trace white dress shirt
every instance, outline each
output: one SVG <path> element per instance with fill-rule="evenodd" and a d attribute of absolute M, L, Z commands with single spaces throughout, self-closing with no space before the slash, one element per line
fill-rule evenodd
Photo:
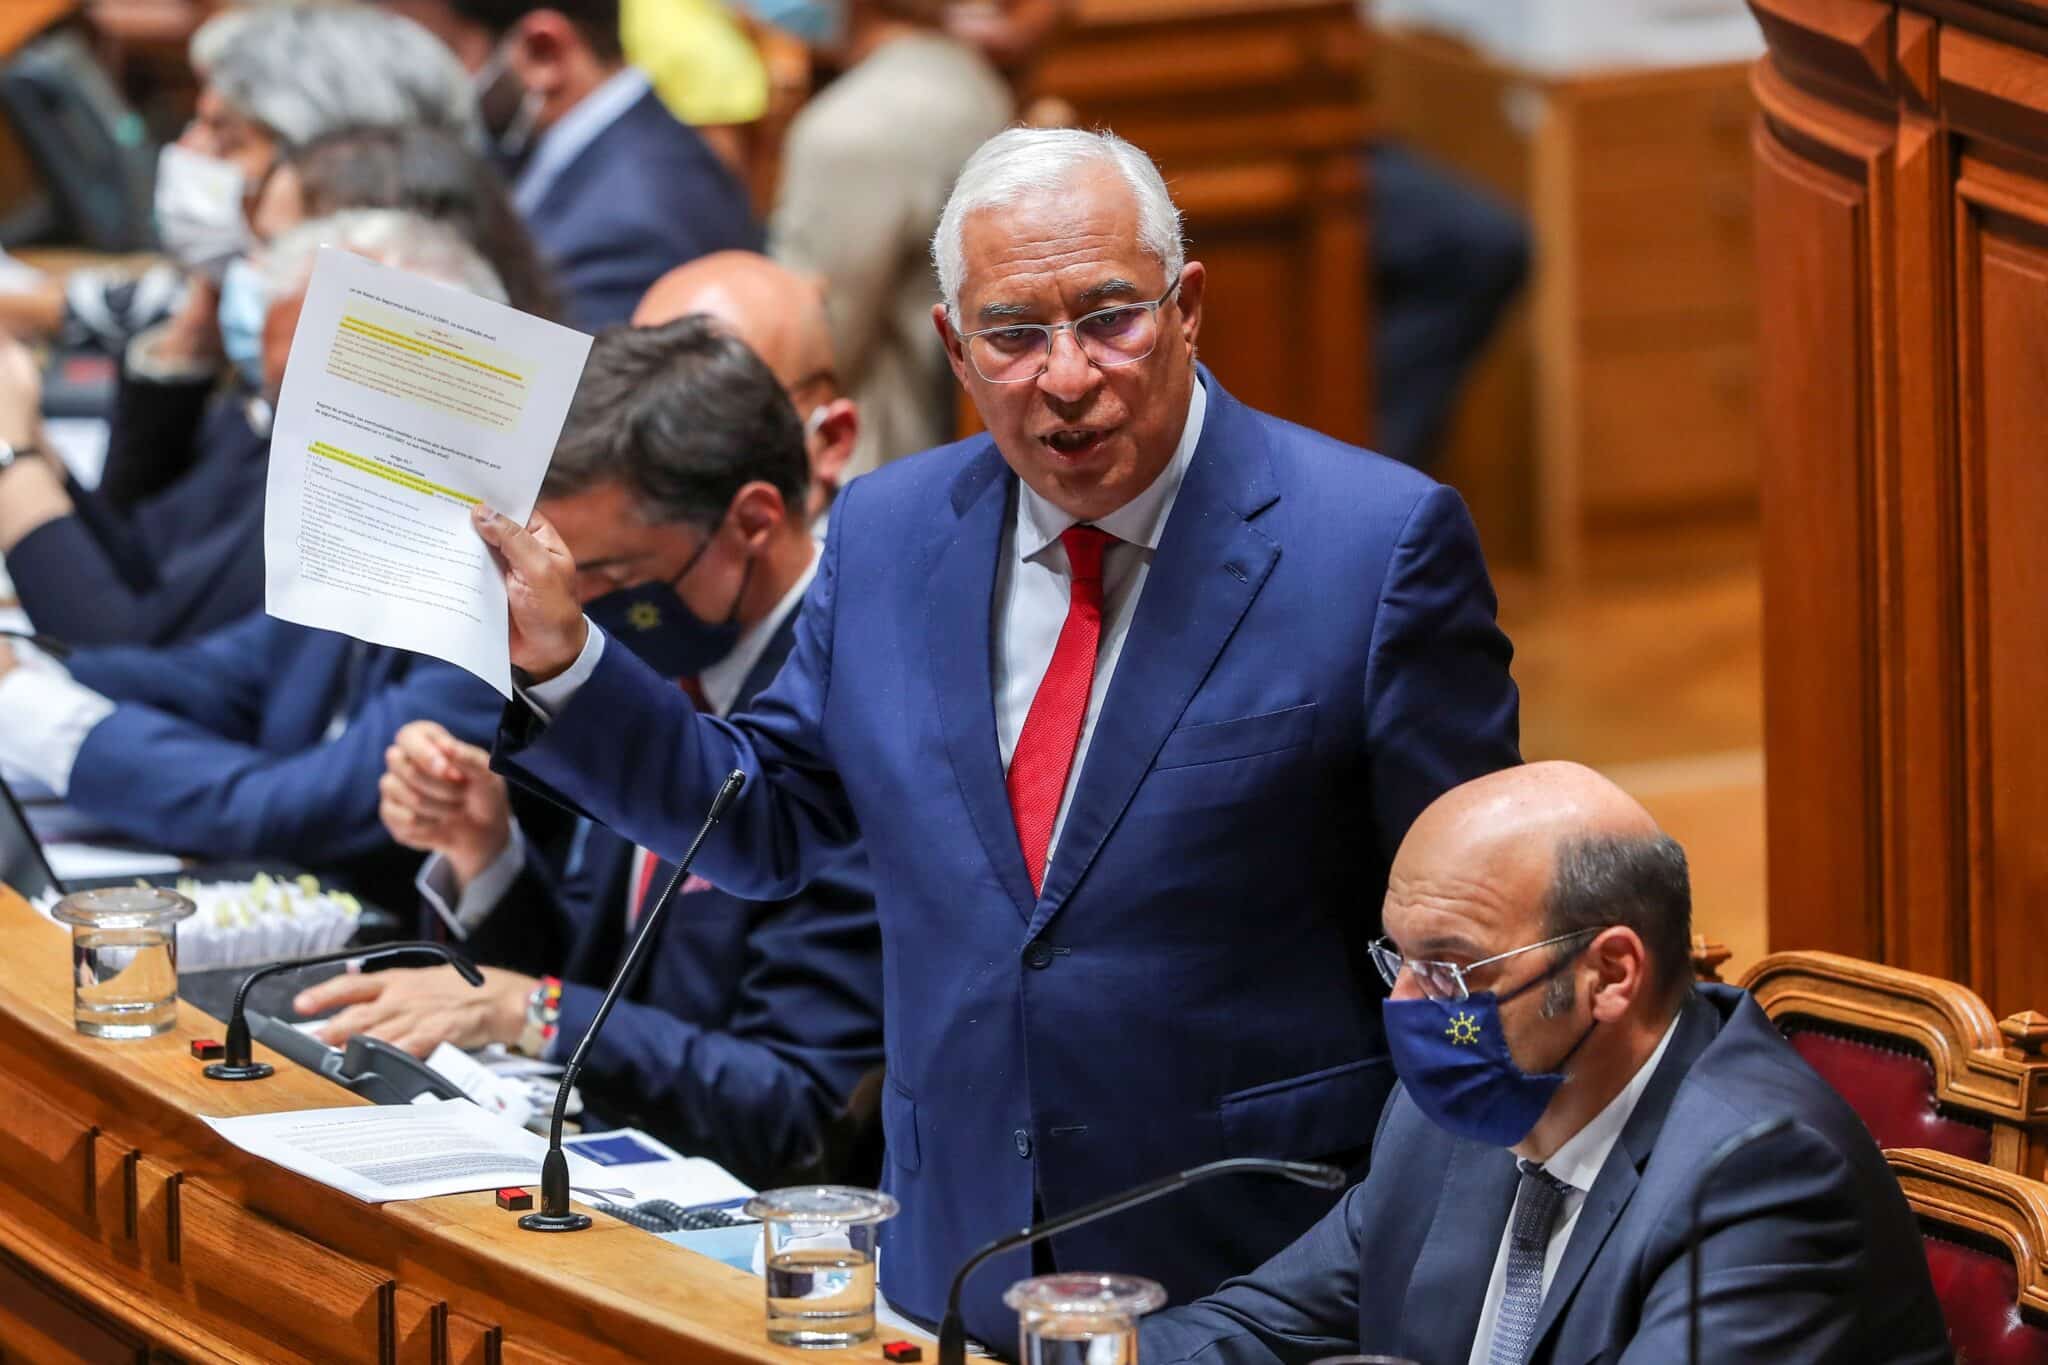
<path fill-rule="evenodd" d="M 581 99 L 535 139 L 533 149 L 512 186 L 512 201 L 522 216 L 531 216 L 565 169 L 652 88 L 647 75 L 627 65 Z"/>
<path fill-rule="evenodd" d="M 0 679 L 0 767 L 11 781 L 27 777 L 49 788 L 59 798 L 66 795 L 77 755 L 90 731 L 116 708 L 112 701 L 73 679 L 64 668 L 22 641 L 11 641 L 18 663 Z"/>
<path fill-rule="evenodd" d="M 1069 605 L 1069 572 L 1059 534 L 1078 522 L 1020 483 L 1017 514 L 1006 529 L 994 593 L 995 647 L 992 652 L 993 689 L 1001 760 L 1007 772 L 1032 699 L 1051 660 Z M 1144 491 L 1094 524 L 1120 540 L 1105 550 L 1102 627 L 1088 707 L 1047 852 L 1049 868 L 1099 715 L 1159 540 L 1200 437 L 1206 411 L 1206 395 L 1199 379 L 1194 385 L 1180 440 L 1166 467 Z M 559 711 L 594 672 L 605 644 L 602 632 L 591 623 L 583 650 L 567 670 L 550 681 L 522 689 L 522 695 L 545 717 Z"/>
<path fill-rule="evenodd" d="M 1653 1052 L 1626 1085 L 1585 1127 L 1564 1142 L 1542 1165 L 1544 1170 L 1567 1186 L 1562 1209 L 1547 1243 L 1541 1279 L 1542 1290 L 1547 1294 L 1586 1199 L 1666 1051 L 1677 1026 L 1676 1015 Z M 1505 1284 L 1512 1218 L 1503 1232 L 1485 1296 L 1483 1309 L 1467 1365 L 1489 1365 Z"/>
<path fill-rule="evenodd" d="M 509 843 L 490 864 L 457 893 L 454 873 L 440 853 L 429 856 L 416 878 L 416 888 L 458 941 L 463 940 L 492 912 L 517 879 L 524 862 L 525 838 L 516 818 L 511 821 Z M 764 617 L 743 632 L 730 653 L 698 674 L 698 683 L 715 715 L 728 715 L 748 677 L 787 618 L 797 609 L 815 576 L 819 560 L 819 547 L 814 541 L 809 562 L 799 577 Z M 635 857 L 628 895 L 638 890 L 642 868 L 640 858 Z M 528 691 L 559 685 L 561 678 Z M 590 635 L 594 641 L 601 635 L 593 625 Z"/>

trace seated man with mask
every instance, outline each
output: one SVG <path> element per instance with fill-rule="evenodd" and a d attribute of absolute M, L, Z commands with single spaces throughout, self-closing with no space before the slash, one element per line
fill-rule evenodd
<path fill-rule="evenodd" d="M 586 610 L 647 661 L 721 713 L 743 707 L 772 680 L 794 643 L 796 608 L 816 571 L 817 549 L 802 515 L 807 478 L 802 430 L 782 387 L 765 364 L 708 318 L 690 317 L 657 327 L 609 331 L 595 341 L 541 497 L 541 507 L 577 551 Z M 832 1177 L 831 1121 L 864 1073 L 881 1064 L 880 941 L 864 857 L 855 848 L 790 900 L 748 903 L 691 877 L 588 1059 L 580 1088 L 603 1118 L 642 1127 L 757 1184 Z M 450 968 L 399 970 L 334 978 L 297 998 L 301 1014 L 346 1005 L 323 1029 L 329 1043 L 368 1031 L 423 1055 L 444 1040 L 469 1048 L 496 1041 L 544 1058 L 563 1055 L 585 1032 L 636 925 L 672 877 L 674 866 L 604 829 L 583 822 L 560 849 L 520 826 L 486 752 L 425 722 L 405 728 L 387 756 L 382 818 L 398 841 L 435 854 L 421 875 L 423 932 L 451 937 L 490 968 L 486 991 L 467 988 Z"/>
<path fill-rule="evenodd" d="M 1701 1334 L 1711 1360 L 1916 1365 L 1952 1358 L 1914 1220 L 1869 1131 L 1739 989 L 1691 982 L 1689 884 L 1683 852 L 1630 797 L 1590 770 L 1552 762 L 1503 771 L 1446 792 L 1412 826 L 1392 867 L 1375 961 L 1394 988 L 1384 1018 L 1400 1085 L 1385 1109 L 1367 1177 L 1315 1227 L 1252 1274 L 1144 1323 L 1142 1349 L 1148 1365 L 1295 1362 L 1346 1351 L 1386 1352 L 1430 1365 L 1569 1365 L 1596 1360 L 1662 1365 L 1687 1359 L 1689 1219 L 1703 1191 Z M 1774 1118 L 1788 1121 L 1709 1172 L 1709 1156 L 1729 1138 Z"/>

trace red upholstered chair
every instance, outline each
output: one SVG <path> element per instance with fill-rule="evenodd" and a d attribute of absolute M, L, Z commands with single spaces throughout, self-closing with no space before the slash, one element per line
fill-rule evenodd
<path fill-rule="evenodd" d="M 2048 1365 L 2048 1242 L 2048 1185 L 1940 1152 L 1906 1149 L 1886 1153 L 1921 1227 L 1933 1280 L 1959 1361 L 1974 1365 Z"/>
<path fill-rule="evenodd" d="M 1957 983 L 1824 952 L 1770 954 L 1756 965 L 1742 982 L 1798 1052 L 1851 1103 L 1884 1148 L 1926 1148 L 2040 1179 L 2048 1158 L 2048 1018 L 2029 1011 L 1996 1023 L 1981 998 Z"/>

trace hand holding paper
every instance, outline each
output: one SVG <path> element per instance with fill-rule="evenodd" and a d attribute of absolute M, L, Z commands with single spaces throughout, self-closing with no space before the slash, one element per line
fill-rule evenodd
<path fill-rule="evenodd" d="M 574 561 L 555 529 L 541 514 L 535 512 L 525 528 L 484 506 L 474 511 L 477 533 L 496 552 L 509 612 L 509 648 L 512 661 L 539 681 L 547 681 L 567 669 L 582 651 L 589 630 L 576 595 Z"/>

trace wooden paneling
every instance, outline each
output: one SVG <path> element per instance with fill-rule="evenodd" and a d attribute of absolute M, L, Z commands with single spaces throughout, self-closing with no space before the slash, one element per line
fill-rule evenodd
<path fill-rule="evenodd" d="M 113 1328 L 4 1254 L 0 1254 L 0 1365 L 16 1362 L 37 1365 L 143 1365 L 148 1353 L 141 1339 Z"/>
<path fill-rule="evenodd" d="M 2048 418 L 2048 7 L 1964 0 L 1752 0 L 1772 48 L 1755 75 L 1765 120 L 1758 136 L 1760 294 L 1764 326 L 1766 703 L 1772 943 L 1860 954 L 1965 982 L 2007 1013 L 2048 1000 L 2048 954 L 2037 927 L 2048 892 L 2048 736 L 2038 718 L 2047 681 L 2048 463 L 2041 454 Z"/>
<path fill-rule="evenodd" d="M 82 1226 L 92 1226 L 98 1191 L 94 1168 L 94 1128 L 56 1107 L 42 1097 L 0 1075 L 0 1113 L 7 1117 L 0 1129 L 0 1181 Z"/>

